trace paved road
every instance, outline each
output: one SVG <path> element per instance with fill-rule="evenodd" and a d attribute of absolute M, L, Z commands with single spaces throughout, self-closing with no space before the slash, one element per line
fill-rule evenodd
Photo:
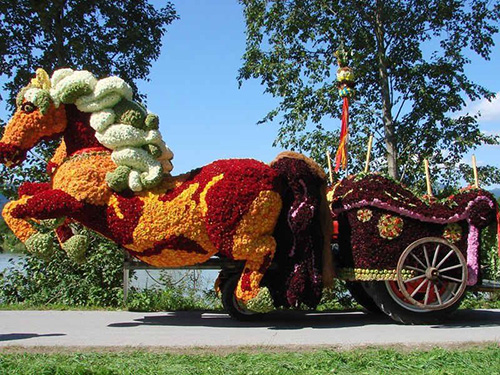
<path fill-rule="evenodd" d="M 457 312 L 447 324 L 431 326 L 404 326 L 395 324 L 388 319 L 358 312 L 342 313 L 318 313 L 286 312 L 275 313 L 268 320 L 254 323 L 243 323 L 235 321 L 223 314 L 193 312 L 163 313 L 146 313 L 98 311 L 0 311 L 0 347 L 16 346 L 27 347 L 50 347 L 57 346 L 81 348 L 86 347 L 167 347 L 171 348 L 208 347 L 228 348 L 242 346 L 278 347 L 285 346 L 305 347 L 310 346 L 332 346 L 346 348 L 365 345 L 439 345 L 469 343 L 500 342 L 500 310 L 465 310 Z"/>

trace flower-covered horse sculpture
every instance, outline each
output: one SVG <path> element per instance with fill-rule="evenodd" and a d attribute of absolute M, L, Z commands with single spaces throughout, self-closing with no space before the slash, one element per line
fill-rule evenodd
<path fill-rule="evenodd" d="M 270 166 L 251 159 L 221 160 L 178 177 L 170 176 L 172 154 L 162 141 L 158 128 L 158 119 L 132 100 L 132 90 L 123 80 L 113 77 L 97 80 L 90 72 L 67 69 L 56 70 L 51 78 L 39 68 L 36 78 L 18 94 L 16 113 L 8 124 L 0 144 L 0 161 L 8 165 L 20 164 L 29 150 L 42 140 L 62 137 L 62 142 L 48 165 L 50 183 L 25 183 L 18 191 L 19 199 L 5 205 L 3 216 L 14 233 L 33 251 L 38 252 L 52 243 L 51 234 L 39 232 L 42 227 L 54 229 L 63 249 L 79 261 L 85 248 L 85 237 L 74 233 L 69 224 L 78 222 L 123 246 L 134 256 L 154 266 L 185 266 L 204 262 L 215 255 L 246 262 L 235 291 L 236 300 L 250 310 L 268 311 L 273 307 L 257 301 L 269 300 L 269 290 L 261 286 L 261 282 L 278 249 L 287 266 L 283 281 L 286 286 L 280 304 L 297 305 L 302 302 L 317 303 L 321 290 L 322 250 L 328 248 L 327 241 L 318 240 L 317 229 L 329 227 L 316 225 L 327 216 L 324 201 L 324 173 L 315 163 L 300 154 L 283 153 Z M 327 239 L 328 229 L 320 229 L 320 234 Z M 284 243 L 279 242 L 283 234 L 288 237 Z"/>

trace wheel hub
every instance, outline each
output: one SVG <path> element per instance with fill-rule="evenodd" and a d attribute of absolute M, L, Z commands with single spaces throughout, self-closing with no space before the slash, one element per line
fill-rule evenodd
<path fill-rule="evenodd" d="M 439 271 L 437 268 L 433 267 L 428 267 L 425 273 L 426 278 L 429 280 L 434 282 L 438 280 L 439 276 Z"/>

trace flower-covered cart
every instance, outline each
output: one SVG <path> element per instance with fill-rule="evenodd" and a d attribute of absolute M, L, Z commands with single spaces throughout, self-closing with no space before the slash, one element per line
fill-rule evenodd
<path fill-rule="evenodd" d="M 338 227 L 336 239 L 336 264 L 339 278 L 346 280 L 353 296 L 370 311 L 381 310 L 395 320 L 406 323 L 431 323 L 441 320 L 458 307 L 467 287 L 477 286 L 482 281 L 480 263 L 480 248 L 481 230 L 497 221 L 497 202 L 489 192 L 481 189 L 466 189 L 453 196 L 438 202 L 431 198 L 421 199 L 399 184 L 376 174 L 350 176 L 335 185 L 329 193 L 333 217 Z"/>

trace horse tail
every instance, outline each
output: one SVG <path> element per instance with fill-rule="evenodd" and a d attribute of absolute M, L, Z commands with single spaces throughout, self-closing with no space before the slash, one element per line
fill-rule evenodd
<path fill-rule="evenodd" d="M 277 244 L 275 260 L 278 265 L 277 270 L 269 278 L 268 283 L 272 284 L 272 289 L 277 291 L 275 300 L 281 305 L 297 307 L 302 303 L 314 308 L 320 302 L 323 286 L 331 286 L 333 279 L 333 265 L 330 248 L 332 221 L 326 199 L 326 175 L 320 166 L 311 159 L 301 154 L 293 152 L 282 152 L 270 165 L 279 175 L 283 208 L 274 233 Z"/>

